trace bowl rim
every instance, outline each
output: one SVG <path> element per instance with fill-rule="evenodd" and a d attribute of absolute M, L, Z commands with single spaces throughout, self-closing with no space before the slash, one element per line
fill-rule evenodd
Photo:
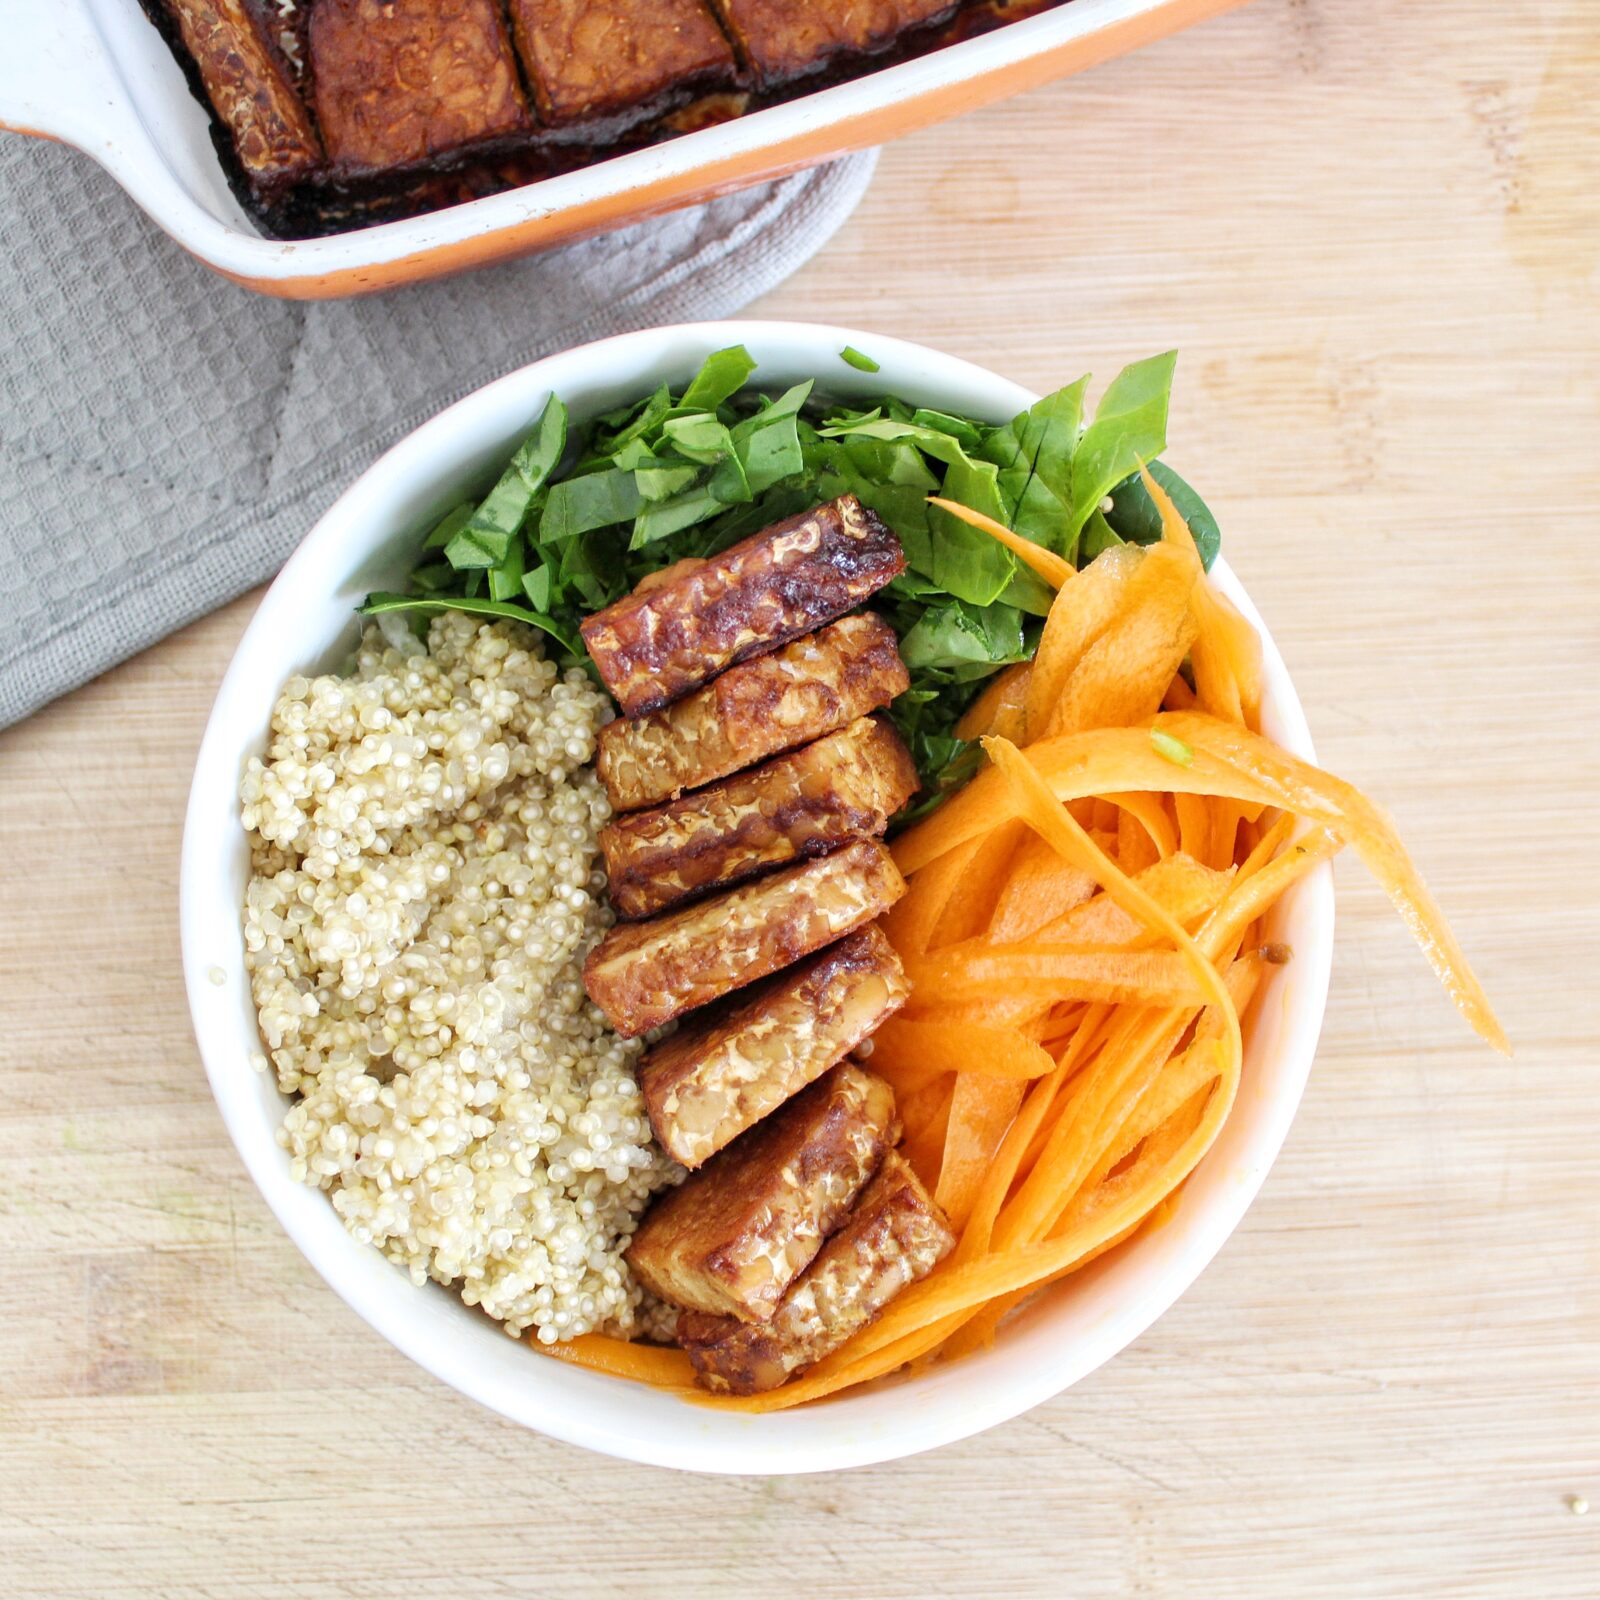
<path fill-rule="evenodd" d="M 270 586 L 235 649 L 202 736 L 185 817 L 179 889 L 181 947 L 192 1025 L 218 1109 L 251 1178 L 297 1248 L 328 1285 L 375 1331 L 435 1376 L 505 1417 L 570 1443 L 641 1463 L 717 1473 L 784 1474 L 847 1468 L 911 1455 L 997 1426 L 1064 1390 L 1130 1344 L 1184 1293 L 1237 1227 L 1262 1185 L 1298 1109 L 1319 1038 L 1332 968 L 1333 876 L 1326 862 L 1291 891 L 1302 928 L 1272 1031 L 1289 1035 L 1268 1058 L 1273 1079 L 1225 1172 L 1216 1146 L 1197 1170 L 1173 1221 L 1074 1276 L 1069 1284 L 1140 1275 L 1125 1264 L 1150 1258 L 1152 1283 L 1094 1320 L 1078 1339 L 1009 1371 L 1001 1347 L 943 1370 L 817 1407 L 756 1417 L 699 1407 L 553 1360 L 543 1360 L 469 1312 L 524 1367 L 510 1368 L 451 1318 L 464 1307 L 451 1292 L 417 1293 L 404 1273 L 347 1233 L 324 1193 L 296 1182 L 260 1107 L 262 1078 L 238 1047 L 238 1000 L 255 1019 L 236 930 L 237 962 L 217 945 L 227 918 L 238 930 L 239 906 L 225 896 L 226 812 L 236 834 L 239 760 L 260 745 L 264 724 L 240 707 L 259 698 L 260 658 L 273 656 L 305 580 L 336 556 L 371 554 L 385 506 L 410 474 L 462 477 L 464 455 L 508 414 L 529 416 L 548 392 L 570 392 L 597 373 L 639 373 L 742 341 L 767 368 L 761 351 L 799 352 L 819 370 L 847 344 L 869 351 L 903 388 L 908 371 L 1022 407 L 1038 397 L 984 368 L 910 342 L 828 324 L 736 319 L 656 328 L 613 336 L 532 362 L 459 399 L 384 453 L 346 489 L 307 533 Z M 1223 560 L 1212 569 L 1219 585 L 1261 632 L 1267 704 L 1280 742 L 1304 759 L 1315 759 L 1307 724 L 1284 661 L 1252 602 Z M 1024 1315 L 1048 1323 L 1063 1303 L 1053 1290 L 1051 1302 Z M 912 1387 L 922 1403 L 898 1407 L 892 1397 Z M 267 705 L 293 669 L 285 666 L 272 681 Z M 1224 1135 L 1242 1115 L 1243 1093 Z M 862 377 L 840 371 L 841 386 Z"/>

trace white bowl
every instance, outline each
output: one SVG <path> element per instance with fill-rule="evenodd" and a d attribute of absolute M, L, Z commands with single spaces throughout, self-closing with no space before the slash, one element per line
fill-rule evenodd
<path fill-rule="evenodd" d="M 185 976 L 197 1040 L 223 1118 L 253 1179 L 292 1239 L 335 1291 L 375 1329 L 437 1377 L 509 1418 L 571 1443 L 637 1461 L 704 1471 L 767 1474 L 831 1470 L 905 1456 L 985 1430 L 1060 1392 L 1128 1345 L 1181 1295 L 1239 1223 L 1281 1146 L 1303 1091 L 1319 1036 L 1332 960 L 1332 875 L 1324 866 L 1280 901 L 1271 935 L 1292 945 L 1296 959 L 1268 977 L 1249 1027 L 1242 1090 L 1219 1141 L 1193 1176 L 1171 1221 L 1056 1286 L 1009 1323 L 991 1350 L 933 1372 L 811 1408 L 757 1417 L 713 1410 L 538 1356 L 439 1286 L 413 1287 L 406 1275 L 345 1232 L 326 1195 L 295 1182 L 275 1136 L 286 1100 L 249 1058 L 261 1049 L 245 970 L 240 916 L 249 861 L 235 792 L 244 760 L 263 748 L 272 705 L 285 678 L 332 665 L 355 639 L 354 607 L 369 590 L 397 586 L 415 555 L 420 529 L 495 472 L 554 391 L 581 417 L 610 409 L 668 379 L 682 383 L 709 351 L 742 341 L 759 361 L 758 383 L 779 387 L 816 375 L 836 394 L 890 391 L 934 407 L 1003 421 L 1037 397 L 986 370 L 915 345 L 849 329 L 768 322 L 719 322 L 632 333 L 546 358 L 487 386 L 444 411 L 373 464 L 311 530 L 270 589 L 243 637 L 215 702 L 197 762 L 182 848 L 180 906 Z M 1281 657 L 1236 580 L 1219 560 L 1213 576 L 1261 632 L 1265 655 L 1264 729 L 1289 750 L 1311 758 L 1309 731 Z M 849 343 L 881 362 L 879 374 L 859 374 L 837 359 Z"/>

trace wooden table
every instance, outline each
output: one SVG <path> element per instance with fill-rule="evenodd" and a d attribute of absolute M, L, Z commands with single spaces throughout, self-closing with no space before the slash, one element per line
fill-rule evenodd
<path fill-rule="evenodd" d="M 1028 1596 L 1593 1596 L 1600 1592 L 1600 1150 L 1596 1137 L 1597 847 L 1600 503 L 1600 11 L 1591 0 L 1264 1 L 1143 54 L 889 149 L 868 201 L 830 250 L 756 311 L 848 322 L 929 341 L 1040 387 L 1176 344 L 1182 349 L 1171 452 L 1220 512 L 1230 558 L 1269 619 L 1301 687 L 1323 759 L 1390 803 L 1496 999 L 1519 1052 L 1508 1065 L 1475 1044 L 1361 869 L 1341 863 L 1339 953 L 1318 1070 L 1281 1160 L 1245 1225 L 1184 1300 L 1113 1364 L 1024 1419 L 932 1455 L 842 1477 L 721 1482 L 626 1466 L 530 1435 L 447 1391 L 371 1334 L 314 1276 L 259 1202 L 215 1114 L 187 1027 L 175 923 L 176 854 L 190 763 L 216 682 L 252 606 L 247 598 L 1 737 L 0 1234 L 0 1586 L 8 1597 L 600 1597 L 629 1593 Z"/>

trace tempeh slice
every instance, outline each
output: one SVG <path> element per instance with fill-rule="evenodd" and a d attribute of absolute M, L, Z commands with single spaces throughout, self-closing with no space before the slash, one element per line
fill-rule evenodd
<path fill-rule="evenodd" d="M 531 131 L 533 124 L 521 92 L 515 59 L 497 0 L 319 0 L 311 14 L 308 34 L 316 111 L 331 165 L 344 174 L 384 173 L 465 152 L 505 146 Z"/>
<path fill-rule="evenodd" d="M 818 856 L 854 838 L 882 836 L 890 820 L 917 789 L 916 769 L 902 740 L 886 720 L 863 717 L 842 730 L 660 808 L 621 817 L 600 832 L 612 904 L 620 916 L 636 920 L 795 860 Z"/>
<path fill-rule="evenodd" d="M 664 709 L 633 719 L 617 719 L 600 730 L 597 767 L 614 809 L 628 811 L 670 799 L 821 736 L 887 704 L 910 685 L 893 628 L 873 614 L 846 617 L 779 650 L 730 668 L 708 685 Z"/>
<path fill-rule="evenodd" d="M 858 841 L 819 859 L 794 866 L 727 893 L 648 922 L 616 925 L 585 961 L 584 981 L 588 994 L 618 1033 L 633 1038 L 791 964 L 881 915 L 904 893 L 905 885 L 888 851 L 878 841 Z"/>
<path fill-rule="evenodd" d="M 882 1079 L 850 1063 L 842 1062 L 656 1202 L 641 1224 L 625 1254 L 637 1278 L 656 1295 L 682 1307 L 751 1320 L 770 1318 L 794 1279 L 806 1268 L 841 1221 L 896 1139 L 894 1092 Z"/>
<path fill-rule="evenodd" d="M 726 26 L 761 88 L 769 88 L 825 70 L 839 61 L 886 51 L 907 31 L 931 25 L 955 13 L 962 0 L 714 0 Z"/>
<path fill-rule="evenodd" d="M 586 619 L 579 629 L 604 684 L 628 717 L 654 711 L 702 685 L 732 664 L 783 644 L 855 608 L 905 569 L 905 557 L 895 533 L 850 494 L 767 528 L 662 583 L 641 589 Z"/>
<path fill-rule="evenodd" d="M 838 1062 L 905 1004 L 910 989 L 898 958 L 879 928 L 866 927 L 734 1001 L 691 1019 L 647 1054 L 640 1068 L 640 1082 L 652 1128 L 662 1148 L 683 1164 L 695 1169 Z"/>
<path fill-rule="evenodd" d="M 265 199 L 277 198 L 322 165 L 322 146 L 294 82 L 290 64 L 250 0 L 159 0 L 195 64 L 209 100 L 232 137 L 233 149 L 252 188 Z"/>
<path fill-rule="evenodd" d="M 901 1291 L 924 1276 L 954 1247 L 955 1237 L 942 1213 L 903 1157 L 891 1151 L 842 1226 L 831 1237 L 767 1322 L 752 1323 L 699 1311 L 682 1313 L 676 1331 L 703 1386 L 717 1393 L 750 1394 L 776 1388 L 798 1372 L 822 1359 L 875 1319 Z"/>
<path fill-rule="evenodd" d="M 632 121 L 687 100 L 697 89 L 730 84 L 736 71 L 733 51 L 703 0 L 509 0 L 514 36 L 542 119 L 553 125 L 599 118 Z"/>

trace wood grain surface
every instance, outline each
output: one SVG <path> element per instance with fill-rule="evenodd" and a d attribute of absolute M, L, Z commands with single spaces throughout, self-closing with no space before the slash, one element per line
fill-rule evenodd
<path fill-rule="evenodd" d="M 1596 1131 L 1600 613 L 1600 8 L 1591 0 L 1267 0 L 1126 60 L 891 148 L 862 211 L 818 261 L 754 309 L 922 338 L 1039 387 L 1173 345 L 1182 347 L 1171 453 L 1219 512 L 1230 559 L 1271 623 L 1303 693 L 1323 760 L 1390 804 L 1497 1001 L 1519 1053 L 1509 1065 L 1475 1044 L 1360 867 L 1341 861 L 1339 947 L 1325 1038 L 1299 1122 L 1247 1222 L 1184 1300 L 1113 1364 L 1024 1419 L 931 1455 L 838 1477 L 724 1482 L 623 1465 L 527 1434 L 444 1389 L 370 1333 L 315 1277 L 265 1211 L 222 1131 L 191 1041 L 180 981 L 174 889 L 183 797 L 209 700 L 252 604 L 242 600 L 0 738 L 0 1274 L 0 1587 L 8 1597 L 392 1597 L 741 1595 L 1590 1597 L 1600 1593 L 1600 1152 Z"/>

